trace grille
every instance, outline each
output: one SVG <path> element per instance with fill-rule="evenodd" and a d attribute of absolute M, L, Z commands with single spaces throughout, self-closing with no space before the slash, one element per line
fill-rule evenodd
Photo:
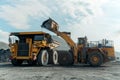
<path fill-rule="evenodd" d="M 18 52 L 17 56 L 29 56 L 29 44 L 27 43 L 19 43 L 18 46 Z"/>

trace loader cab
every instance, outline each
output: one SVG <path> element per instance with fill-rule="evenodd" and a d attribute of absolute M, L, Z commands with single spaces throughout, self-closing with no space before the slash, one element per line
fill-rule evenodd
<path fill-rule="evenodd" d="M 79 36 L 77 45 L 78 51 L 78 53 L 83 54 L 81 55 L 85 54 L 87 45 L 88 44 L 87 41 L 87 37 L 86 36 L 84 37 L 80 37 Z"/>
<path fill-rule="evenodd" d="M 78 40 L 78 45 L 82 45 L 87 46 L 87 37 L 86 36 L 84 37 L 79 37 Z"/>

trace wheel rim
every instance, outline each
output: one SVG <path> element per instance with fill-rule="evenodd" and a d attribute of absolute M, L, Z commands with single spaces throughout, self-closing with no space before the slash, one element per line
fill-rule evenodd
<path fill-rule="evenodd" d="M 45 55 L 43 57 L 43 61 L 46 62 L 47 60 L 47 54 L 45 52 Z"/>
<path fill-rule="evenodd" d="M 41 59 L 42 65 L 47 65 L 48 63 L 48 52 L 47 51 L 43 51 Z"/>
<path fill-rule="evenodd" d="M 97 64 L 99 62 L 99 58 L 97 56 L 93 56 L 92 58 L 91 56 L 91 61 L 95 64 Z"/>
<path fill-rule="evenodd" d="M 57 51 L 54 51 L 53 54 L 53 60 L 54 64 L 57 64 L 58 62 L 58 55 Z"/>

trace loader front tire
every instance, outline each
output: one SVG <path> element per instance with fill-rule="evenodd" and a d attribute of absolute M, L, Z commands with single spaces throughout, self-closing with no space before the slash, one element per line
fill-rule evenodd
<path fill-rule="evenodd" d="M 93 52 L 89 54 L 88 57 L 88 62 L 91 66 L 96 67 L 101 66 L 103 62 L 103 57 L 101 53 L 99 52 Z"/>

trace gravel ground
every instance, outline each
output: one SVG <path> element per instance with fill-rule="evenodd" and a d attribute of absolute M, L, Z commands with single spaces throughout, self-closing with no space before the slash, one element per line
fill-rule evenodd
<path fill-rule="evenodd" d="M 112 63 L 107 63 L 100 67 L 91 67 L 87 65 L 76 65 L 67 67 L 63 67 L 58 65 L 54 66 L 51 65 L 43 67 L 39 66 L 32 66 L 24 65 L 17 67 L 12 66 L 11 63 L 0 63 L 0 80 L 120 80 L 120 63 L 116 62 Z"/>

